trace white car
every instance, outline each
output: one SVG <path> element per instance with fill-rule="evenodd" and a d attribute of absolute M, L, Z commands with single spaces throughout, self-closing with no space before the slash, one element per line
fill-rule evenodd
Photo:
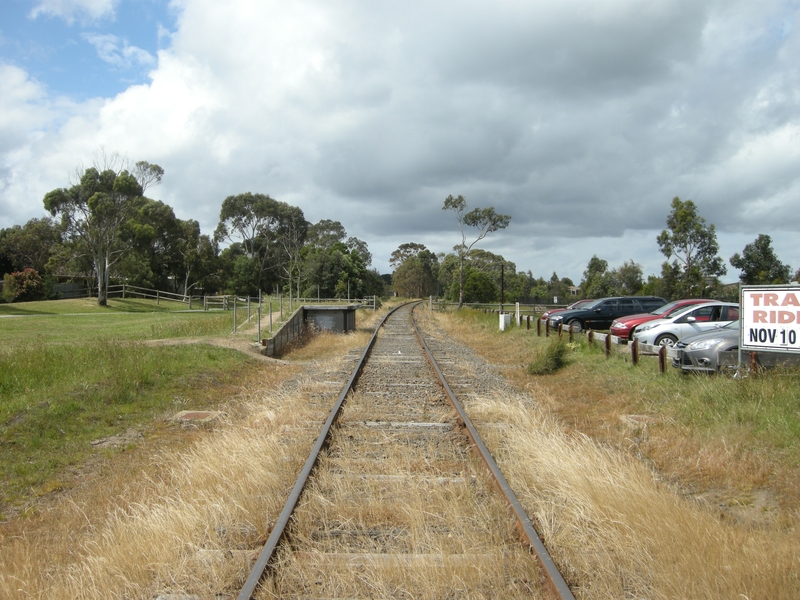
<path fill-rule="evenodd" d="M 713 301 L 701 305 L 687 306 L 686 309 L 668 318 L 651 321 L 636 328 L 633 337 L 641 344 L 672 346 L 681 338 L 691 335 L 695 335 L 727 324 L 739 319 L 739 305 L 736 303 Z"/>

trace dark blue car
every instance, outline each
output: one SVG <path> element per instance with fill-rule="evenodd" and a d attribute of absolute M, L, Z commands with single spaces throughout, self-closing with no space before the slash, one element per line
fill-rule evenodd
<path fill-rule="evenodd" d="M 614 320 L 620 317 L 641 313 L 650 312 L 668 303 L 664 298 L 652 296 L 628 296 L 626 297 L 618 297 L 602 298 L 587 306 L 577 309 L 565 311 L 552 316 L 549 320 L 550 327 L 556 329 L 561 323 L 566 328 L 571 326 L 576 333 L 585 329 L 600 330 L 608 330 Z"/>

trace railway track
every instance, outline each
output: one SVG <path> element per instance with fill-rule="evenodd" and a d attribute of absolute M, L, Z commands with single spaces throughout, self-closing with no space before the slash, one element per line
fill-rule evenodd
<path fill-rule="evenodd" d="M 240 600 L 252 598 L 448 598 L 573 598 L 515 497 L 450 388 L 413 321 L 411 304 L 392 311 L 377 329 L 339 397 L 251 573 L 239 595 Z"/>

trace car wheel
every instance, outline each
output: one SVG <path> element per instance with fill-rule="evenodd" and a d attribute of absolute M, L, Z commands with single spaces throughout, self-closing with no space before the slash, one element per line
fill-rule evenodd
<path fill-rule="evenodd" d="M 656 345 L 661 346 L 672 347 L 677 341 L 677 337 L 671 334 L 662 334 L 656 338 L 655 343 Z"/>
<path fill-rule="evenodd" d="M 575 333 L 579 333 L 583 330 L 582 324 L 579 320 L 575 319 L 570 321 L 565 325 L 567 325 L 567 329 L 568 331 L 571 326 L 573 332 Z"/>

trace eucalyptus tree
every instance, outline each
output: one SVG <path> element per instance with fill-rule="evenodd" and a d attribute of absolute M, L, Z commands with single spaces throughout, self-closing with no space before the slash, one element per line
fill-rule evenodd
<path fill-rule="evenodd" d="M 374 274 L 370 274 L 367 268 L 371 261 L 371 256 L 366 243 L 356 237 L 348 237 L 344 226 L 338 221 L 325 219 L 309 226 L 306 244 L 301 252 L 306 295 L 320 295 L 326 297 L 356 297 L 361 296 L 376 288 L 377 282 Z"/>
<path fill-rule="evenodd" d="M 126 163 L 113 156 L 111 161 L 107 160 L 102 171 L 95 167 L 88 168 L 80 176 L 79 182 L 69 188 L 59 188 L 47 193 L 43 200 L 45 208 L 53 216 L 60 216 L 64 238 L 70 246 L 74 259 L 84 254 L 89 256 L 97 278 L 98 288 L 98 305 L 107 306 L 107 294 L 110 268 L 122 255 L 127 246 L 122 239 L 121 227 L 143 202 L 142 187 L 135 177 L 124 167 Z"/>
<path fill-rule="evenodd" d="M 759 234 L 755 241 L 744 247 L 742 254 L 736 253 L 730 258 L 730 262 L 733 267 L 742 271 L 739 277 L 741 284 L 783 284 L 788 283 L 791 275 L 791 267 L 779 260 L 772 247 L 772 240 L 770 236 L 765 234 Z"/>
<path fill-rule="evenodd" d="M 483 208 L 475 208 L 467 213 L 467 200 L 461 195 L 454 197 L 450 194 L 444 201 L 442 210 L 449 210 L 455 213 L 461 235 L 461 242 L 453 247 L 459 262 L 459 294 L 458 307 L 462 307 L 464 300 L 464 263 L 467 256 L 475 244 L 483 239 L 490 233 L 505 228 L 509 225 L 511 216 L 497 213 L 493 207 Z M 478 229 L 476 237 L 468 244 L 465 226 Z"/>
<path fill-rule="evenodd" d="M 670 296 L 679 297 L 702 297 L 707 288 L 727 271 L 722 259 L 717 254 L 719 250 L 714 224 L 707 225 L 705 219 L 699 215 L 697 207 L 692 200 L 683 201 L 676 196 L 671 203 L 672 210 L 667 218 L 667 226 L 656 239 L 660 250 L 668 259 L 662 266 L 662 278 L 670 292 Z M 667 262 L 674 257 L 672 263 Z"/>
<path fill-rule="evenodd" d="M 57 225 L 50 217 L 30 219 L 24 226 L 16 225 L 0 231 L 0 254 L 7 260 L 7 264 L 0 266 L 0 275 L 6 272 L 21 271 L 26 268 L 32 268 L 41 274 L 45 273 L 52 251 L 61 243 L 60 231 Z"/>
<path fill-rule="evenodd" d="M 392 285 L 395 292 L 402 296 L 413 297 L 422 297 L 435 294 L 437 289 L 438 265 L 438 256 L 421 244 L 411 242 L 400 246 L 392 253 L 389 263 L 396 268 L 392 276 Z"/>
<path fill-rule="evenodd" d="M 219 223 L 213 236 L 216 242 L 227 241 L 231 243 L 240 243 L 246 257 L 251 264 L 251 268 L 256 270 L 255 279 L 257 289 L 263 289 L 264 275 L 271 266 L 275 268 L 275 264 L 270 265 L 270 259 L 276 259 L 276 248 L 279 244 L 280 229 L 288 215 L 292 215 L 296 208 L 272 198 L 266 194 L 255 194 L 249 192 L 241 194 L 229 196 L 223 201 L 220 213 Z"/>

